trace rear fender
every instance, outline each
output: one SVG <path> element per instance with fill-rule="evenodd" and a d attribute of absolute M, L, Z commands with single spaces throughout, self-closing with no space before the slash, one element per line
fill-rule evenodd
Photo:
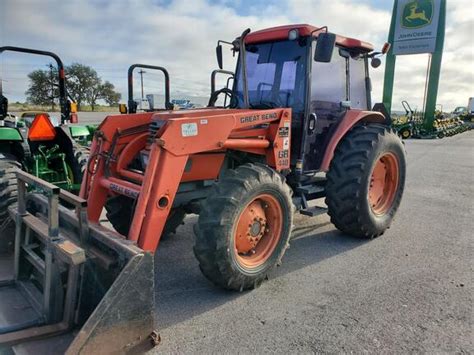
<path fill-rule="evenodd" d="M 15 141 L 19 142 L 24 141 L 20 132 L 17 128 L 9 127 L 0 127 L 0 141 Z"/>
<path fill-rule="evenodd" d="M 363 123 L 377 123 L 386 124 L 386 118 L 382 113 L 373 111 L 349 110 L 341 121 L 336 130 L 332 136 L 326 148 L 322 162 L 320 168 L 321 171 L 328 171 L 328 170 L 336 149 L 339 143 L 352 128 L 357 125 Z"/>
<path fill-rule="evenodd" d="M 91 133 L 88 127 L 87 126 L 79 125 L 71 125 L 70 127 L 69 125 L 70 134 L 72 138 L 81 138 L 89 136 Z"/>

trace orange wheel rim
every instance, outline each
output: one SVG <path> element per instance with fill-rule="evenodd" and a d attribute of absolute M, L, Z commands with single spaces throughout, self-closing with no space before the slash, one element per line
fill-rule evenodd
<path fill-rule="evenodd" d="M 373 213 L 377 215 L 383 215 L 391 208 L 398 188 L 399 178 L 399 165 L 396 156 L 392 153 L 387 153 L 379 157 L 373 169 L 371 176 L 369 188 L 368 199 Z"/>
<path fill-rule="evenodd" d="M 263 264 L 270 258 L 279 242 L 281 234 L 283 222 L 283 213 L 280 204 L 276 198 L 268 194 L 263 194 L 258 196 L 248 203 L 239 215 L 235 231 L 234 240 L 234 247 L 237 262 L 244 268 L 255 268 Z"/>

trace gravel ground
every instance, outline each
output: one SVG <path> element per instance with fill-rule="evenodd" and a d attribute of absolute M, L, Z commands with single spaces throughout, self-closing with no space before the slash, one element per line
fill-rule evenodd
<path fill-rule="evenodd" d="M 154 353 L 280 353 L 347 352 L 394 353 L 425 352 L 473 353 L 473 261 L 474 131 L 459 135 L 441 140 L 410 140 L 405 143 L 408 156 L 408 176 L 404 199 L 392 228 L 380 238 L 369 242 L 352 238 L 337 231 L 326 216 L 310 218 L 298 215 L 290 248 L 283 259 L 283 265 L 276 270 L 270 280 L 254 291 L 239 293 L 228 292 L 215 288 L 202 276 L 192 253 L 194 216 L 188 217 L 176 236 L 161 243 L 156 259 L 156 307 L 162 343 Z"/>

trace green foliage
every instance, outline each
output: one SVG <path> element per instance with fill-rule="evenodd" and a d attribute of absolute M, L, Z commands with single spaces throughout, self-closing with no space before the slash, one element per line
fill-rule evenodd
<path fill-rule="evenodd" d="M 110 106 L 114 106 L 118 104 L 121 98 L 121 94 L 115 91 L 114 85 L 107 81 L 101 86 L 102 96 L 101 98 Z"/>
<path fill-rule="evenodd" d="M 52 101 L 52 96 L 56 98 L 59 94 L 57 83 L 57 70 L 53 70 L 53 80 L 51 80 L 51 76 L 49 71 L 45 70 L 36 70 L 28 74 L 28 77 L 30 81 L 30 85 L 28 89 L 25 93 L 27 97 L 27 101 L 32 104 L 37 105 L 50 105 Z"/>
<path fill-rule="evenodd" d="M 90 105 L 93 112 L 97 106 L 99 100 L 103 100 L 109 105 L 117 105 L 121 98 L 121 94 L 115 91 L 114 85 L 107 81 L 103 82 L 96 71 L 91 67 L 78 63 L 74 63 L 65 68 L 68 93 L 78 105 L 78 110 L 81 110 L 84 105 Z M 59 96 L 58 87 L 57 71 L 53 69 L 53 78 L 51 81 L 50 70 L 35 70 L 28 75 L 30 82 L 29 88 L 26 92 L 28 102 L 37 105 L 51 105 L 51 97 L 52 87 L 54 87 L 53 93 L 55 98 Z"/>

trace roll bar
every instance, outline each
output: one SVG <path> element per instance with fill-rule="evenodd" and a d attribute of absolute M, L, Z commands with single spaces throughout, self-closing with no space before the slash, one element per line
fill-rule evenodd
<path fill-rule="evenodd" d="M 215 92 L 216 88 L 216 78 L 217 74 L 229 75 L 227 76 L 231 77 L 227 80 L 234 78 L 234 72 L 220 69 L 215 69 L 217 70 L 212 71 L 211 76 L 211 94 Z"/>
<path fill-rule="evenodd" d="M 27 48 L 10 46 L 4 46 L 0 48 L 0 54 L 6 51 L 18 52 L 37 55 L 46 56 L 53 58 L 56 62 L 58 68 L 59 90 L 59 95 L 61 114 L 61 123 L 63 124 L 69 121 L 71 111 L 70 106 L 70 102 L 67 98 L 66 83 L 65 77 L 64 66 L 62 61 L 59 56 L 52 52 L 46 51 Z M 3 98 L 3 94 L 0 87 L 0 98 Z"/>
<path fill-rule="evenodd" d="M 165 80 L 165 105 L 166 109 L 171 109 L 172 107 L 170 100 L 170 79 L 168 71 L 163 67 L 151 65 L 143 64 L 134 64 L 129 67 L 128 72 L 128 107 L 129 113 L 136 113 L 137 106 L 133 98 L 133 72 L 135 68 L 140 68 L 156 70 L 160 71 L 164 74 Z"/>

